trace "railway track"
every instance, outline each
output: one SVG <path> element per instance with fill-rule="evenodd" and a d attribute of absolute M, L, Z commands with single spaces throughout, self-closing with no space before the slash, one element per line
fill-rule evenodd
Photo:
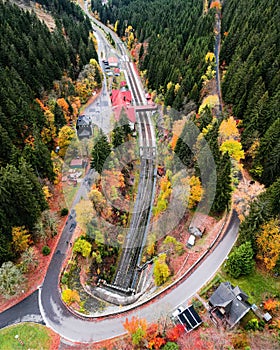
<path fill-rule="evenodd" d="M 139 270 L 136 266 L 140 265 L 143 249 L 145 244 L 154 196 L 154 192 L 156 179 L 156 145 L 152 122 L 148 112 L 137 112 L 138 131 L 140 148 L 140 179 L 135 203 L 132 214 L 130 227 L 126 237 L 117 269 L 114 280 L 110 287 L 118 291 L 124 292 L 128 294 L 136 291 L 139 274 Z M 139 86 L 139 82 L 136 81 L 135 72 L 133 73 L 132 62 L 124 60 L 124 67 L 127 73 L 128 83 L 132 93 L 134 104 L 138 105 L 147 103 L 143 93 L 141 93 Z M 126 54 L 123 47 L 119 45 L 122 56 L 125 58 Z"/>
<path fill-rule="evenodd" d="M 114 279 L 112 284 L 104 283 L 104 287 L 119 293 L 132 294 L 137 290 L 137 285 L 139 274 L 139 269 L 137 268 L 140 264 L 144 246 L 145 244 L 154 196 L 156 177 L 156 145 L 154 131 L 149 112 L 141 111 L 136 113 L 140 150 L 140 179 L 137 192 L 137 195 L 132 214 L 130 227 L 126 236 L 117 268 Z M 106 31 L 110 32 L 116 43 L 123 60 L 123 67 L 126 72 L 127 82 L 130 88 L 132 95 L 134 106 L 145 105 L 147 103 L 143 89 L 134 69 L 133 63 L 130 59 L 123 44 L 110 29 L 103 27 Z"/>

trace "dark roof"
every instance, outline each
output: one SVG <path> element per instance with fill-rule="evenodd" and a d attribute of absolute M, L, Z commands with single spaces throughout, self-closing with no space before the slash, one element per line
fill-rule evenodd
<path fill-rule="evenodd" d="M 78 127 L 82 126 L 86 126 L 91 125 L 91 121 L 90 117 L 83 115 L 82 115 L 78 116 L 78 117 L 76 125 Z"/>
<path fill-rule="evenodd" d="M 229 325 L 233 327 L 250 309 L 250 305 L 247 301 L 248 297 L 246 293 L 245 293 L 237 286 L 233 287 L 230 282 L 223 282 L 215 291 L 210 298 L 209 301 L 210 306 L 224 308 L 225 310 L 226 318 Z"/>
<path fill-rule="evenodd" d="M 179 314 L 178 317 L 179 321 L 183 324 L 187 331 L 190 331 L 195 328 L 199 326 L 202 322 L 201 318 L 195 310 L 192 304 L 191 306 L 187 307 L 184 311 Z"/>

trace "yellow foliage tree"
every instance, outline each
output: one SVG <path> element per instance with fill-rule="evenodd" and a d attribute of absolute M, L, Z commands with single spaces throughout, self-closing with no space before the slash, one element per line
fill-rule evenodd
<path fill-rule="evenodd" d="M 79 226 L 82 230 L 84 232 L 88 231 L 87 230 L 87 226 L 92 220 L 94 212 L 93 205 L 91 201 L 89 200 L 83 199 L 79 201 L 79 203 L 75 206 L 76 216 L 76 220 Z"/>
<path fill-rule="evenodd" d="M 232 139 L 236 140 L 237 139 L 239 138 L 239 132 L 237 127 L 236 122 L 232 116 L 227 119 L 228 120 L 223 120 L 219 128 L 219 140 L 220 144 L 227 140 Z"/>
<path fill-rule="evenodd" d="M 148 237 L 146 250 L 147 254 L 151 257 L 155 255 L 156 243 L 156 236 L 153 232 L 153 234 L 150 234 Z"/>
<path fill-rule="evenodd" d="M 212 95 L 210 95 L 204 98 L 200 107 L 199 108 L 198 113 L 201 114 L 204 108 L 207 106 L 211 109 L 212 108 L 217 105 L 218 105 L 219 101 L 218 95 L 216 94 Z"/>
<path fill-rule="evenodd" d="M 66 289 L 62 291 L 62 300 L 68 305 L 70 305 L 74 303 L 75 302 L 80 303 L 80 298 L 79 294 L 76 290 Z"/>
<path fill-rule="evenodd" d="M 280 238 L 279 219 L 271 219 L 270 221 L 262 226 L 262 230 L 256 240 L 258 249 L 257 258 L 263 262 L 267 270 L 271 271 L 275 266 L 280 257 Z"/>
<path fill-rule="evenodd" d="M 193 209 L 201 200 L 204 193 L 204 191 L 202 187 L 201 182 L 199 178 L 195 176 L 192 176 L 189 181 L 190 187 L 190 193 L 188 201 L 188 207 L 189 209 Z"/>
<path fill-rule="evenodd" d="M 213 52 L 208 52 L 205 57 L 205 61 L 206 63 L 210 62 L 210 63 L 214 61 L 215 60 L 215 56 Z"/>
<path fill-rule="evenodd" d="M 189 189 L 187 192 L 187 196 L 186 201 L 187 199 L 187 205 L 189 209 L 193 209 L 198 203 L 202 198 L 204 191 L 203 189 L 199 178 L 195 176 L 189 177 L 188 175 L 188 177 L 181 179 L 181 182 L 184 187 Z"/>
<path fill-rule="evenodd" d="M 226 140 L 228 141 L 223 142 L 220 148 L 220 149 L 222 152 L 223 153 L 228 152 L 229 156 L 231 157 L 238 162 L 240 159 L 244 159 L 244 151 L 243 151 L 241 143 L 239 141 L 232 139 Z"/>
<path fill-rule="evenodd" d="M 115 23 L 114 27 L 114 31 L 117 32 L 119 21 L 118 19 Z"/>
<path fill-rule="evenodd" d="M 53 113 L 49 110 L 47 109 L 44 113 L 45 118 L 46 120 L 46 124 L 47 126 L 42 129 L 41 133 L 42 139 L 45 144 L 49 144 L 51 142 L 55 140 L 56 136 L 55 118 Z"/>
<path fill-rule="evenodd" d="M 154 275 L 155 283 L 158 287 L 159 286 L 166 282 L 171 273 L 170 274 L 170 270 L 166 262 L 166 254 L 164 253 L 165 254 L 161 254 L 157 259 L 154 266 Z"/>
<path fill-rule="evenodd" d="M 62 157 L 64 157 L 69 146 L 72 140 L 75 138 L 76 134 L 74 130 L 70 127 L 66 125 L 60 129 L 58 136 L 58 145 L 60 149 L 59 150 L 59 155 Z"/>
<path fill-rule="evenodd" d="M 177 82 L 174 88 L 174 90 L 175 96 L 177 94 L 180 88 L 180 84 L 178 83 Z"/>
<path fill-rule="evenodd" d="M 16 252 L 17 253 L 21 253 L 27 250 L 31 242 L 31 236 L 28 231 L 24 226 L 20 226 L 22 227 L 13 227 L 12 230 L 12 238 L 13 246 Z"/>
<path fill-rule="evenodd" d="M 168 82 L 167 85 L 167 90 L 170 90 L 172 88 L 173 84 L 172 82 Z"/>
<path fill-rule="evenodd" d="M 50 191 L 48 186 L 46 184 L 45 187 L 44 185 L 42 189 L 44 194 L 44 195 L 47 201 L 48 200 L 52 197 L 52 195 Z"/>

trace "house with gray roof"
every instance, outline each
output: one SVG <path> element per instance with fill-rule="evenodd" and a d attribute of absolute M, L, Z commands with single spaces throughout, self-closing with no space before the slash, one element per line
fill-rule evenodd
<path fill-rule="evenodd" d="M 79 139 L 85 138 L 89 138 L 91 137 L 93 133 L 92 130 L 92 126 L 91 119 L 89 116 L 83 115 L 79 115 L 77 120 L 76 125 L 77 135 Z"/>
<path fill-rule="evenodd" d="M 222 282 L 212 295 L 209 300 L 210 311 L 210 316 L 217 325 L 223 325 L 227 327 L 232 328 L 248 313 L 251 307 L 250 303 L 248 303 L 248 295 L 237 286 L 233 287 L 230 282 Z"/>

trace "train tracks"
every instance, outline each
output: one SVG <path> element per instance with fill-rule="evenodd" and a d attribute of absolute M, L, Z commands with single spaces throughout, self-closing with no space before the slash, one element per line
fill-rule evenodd
<path fill-rule="evenodd" d="M 156 178 L 156 144 L 153 126 L 151 119 L 150 112 L 140 111 L 136 109 L 138 134 L 139 138 L 140 162 L 140 180 L 138 186 L 137 195 L 130 222 L 130 227 L 127 233 L 114 279 L 112 284 L 105 283 L 106 288 L 122 294 L 130 295 L 136 293 L 138 281 L 140 275 L 139 266 L 141 262 L 141 258 L 146 240 L 154 197 Z M 131 90 L 135 106 L 146 104 L 146 100 L 143 91 L 140 86 L 140 83 L 135 76 L 135 72 L 129 59 L 124 59 L 124 68 L 127 74 L 128 84 Z M 118 46 L 123 57 L 127 57 L 124 47 L 121 45 Z"/>

